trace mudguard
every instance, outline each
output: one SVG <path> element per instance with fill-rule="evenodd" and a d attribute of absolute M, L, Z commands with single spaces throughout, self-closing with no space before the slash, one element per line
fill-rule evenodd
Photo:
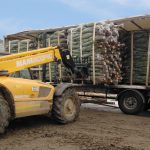
<path fill-rule="evenodd" d="M 55 96 L 61 96 L 66 89 L 73 87 L 77 86 L 76 85 L 71 83 L 60 83 L 62 84 L 58 84 L 55 88 Z"/>

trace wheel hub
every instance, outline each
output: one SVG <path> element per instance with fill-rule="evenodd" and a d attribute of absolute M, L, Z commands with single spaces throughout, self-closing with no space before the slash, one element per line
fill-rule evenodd
<path fill-rule="evenodd" d="M 70 98 L 68 98 L 65 103 L 64 106 L 65 106 L 64 109 L 65 115 L 69 117 L 73 116 L 75 113 L 75 105 L 72 99 Z"/>
<path fill-rule="evenodd" d="M 127 97 L 129 98 L 125 98 L 124 101 L 124 106 L 128 109 L 135 109 L 137 106 L 137 99 L 134 97 Z"/>

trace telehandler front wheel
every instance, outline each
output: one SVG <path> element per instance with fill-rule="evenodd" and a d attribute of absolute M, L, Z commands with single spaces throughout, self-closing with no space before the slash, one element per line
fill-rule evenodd
<path fill-rule="evenodd" d="M 57 96 L 54 98 L 52 112 L 52 117 L 58 122 L 64 124 L 69 123 L 74 121 L 78 118 L 80 110 L 80 100 L 77 94 L 73 88 L 69 88 L 65 90 L 61 96 Z"/>
<path fill-rule="evenodd" d="M 10 116 L 10 110 L 9 106 L 7 102 L 4 98 L 2 94 L 0 92 L 0 134 L 3 134 L 4 133 L 6 128 L 9 124 L 11 114 Z"/>

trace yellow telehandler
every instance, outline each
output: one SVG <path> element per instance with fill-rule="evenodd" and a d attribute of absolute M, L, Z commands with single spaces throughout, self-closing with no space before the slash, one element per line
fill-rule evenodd
<path fill-rule="evenodd" d="M 31 51 L 9 55 L 0 57 L 0 133 L 4 133 L 11 120 L 17 118 L 28 116 L 39 115 L 47 115 L 51 114 L 54 119 L 58 122 L 63 124 L 75 121 L 79 115 L 80 107 L 80 101 L 78 95 L 77 95 L 73 84 L 67 83 L 57 85 L 56 87 L 51 84 L 43 83 L 43 82 L 26 79 L 18 78 L 14 78 L 9 75 L 17 71 L 18 71 L 35 66 L 44 64 L 60 60 L 63 62 L 66 67 L 70 69 L 74 74 L 74 63 L 70 55 L 69 51 L 62 51 L 57 47 L 49 47 Z"/>

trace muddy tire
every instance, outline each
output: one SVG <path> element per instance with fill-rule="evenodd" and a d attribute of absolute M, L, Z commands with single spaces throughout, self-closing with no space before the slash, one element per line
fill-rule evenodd
<path fill-rule="evenodd" d="M 78 118 L 80 110 L 80 100 L 77 94 L 73 88 L 69 88 L 65 90 L 61 96 L 57 96 L 54 98 L 52 112 L 52 116 L 54 119 L 55 120 L 59 123 L 65 124 L 68 123 L 75 121 Z"/>
<path fill-rule="evenodd" d="M 5 131 L 6 127 L 8 127 L 10 119 L 10 110 L 9 106 L 7 102 L 4 98 L 2 94 L 0 92 L 0 134 L 3 134 Z"/>

